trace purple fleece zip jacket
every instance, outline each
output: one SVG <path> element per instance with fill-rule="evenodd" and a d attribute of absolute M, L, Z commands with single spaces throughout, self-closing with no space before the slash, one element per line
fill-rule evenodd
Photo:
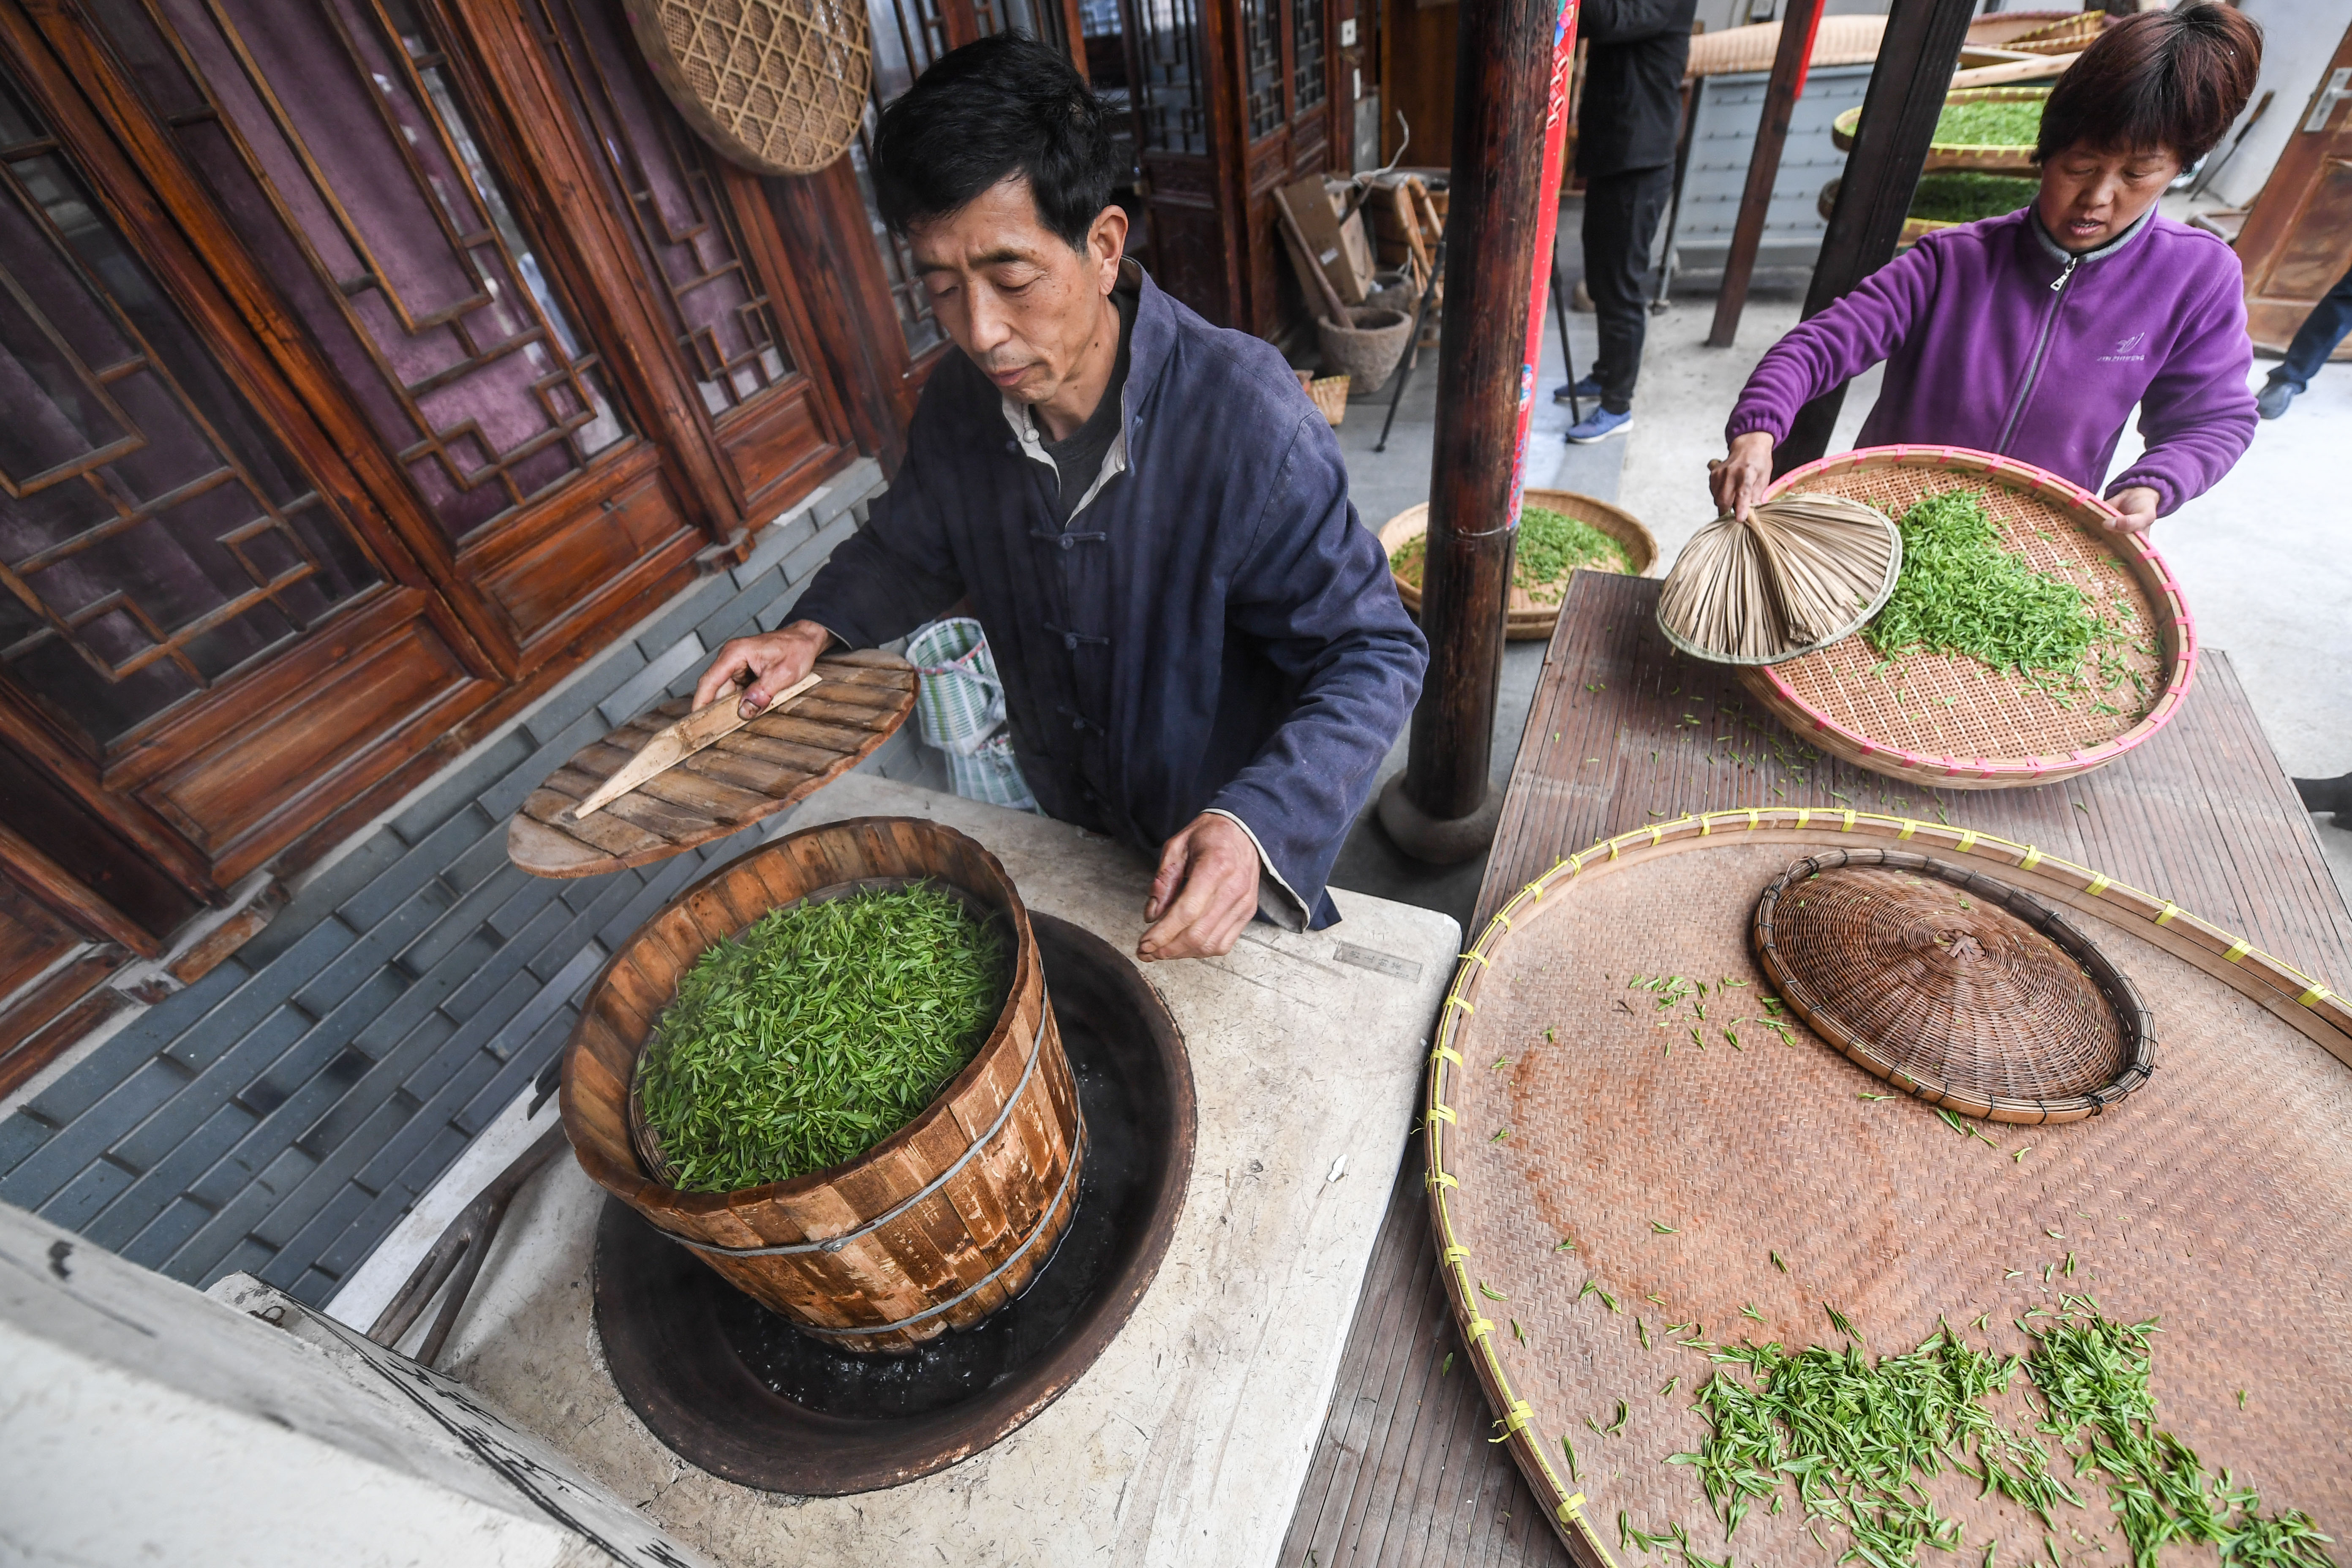
<path fill-rule="evenodd" d="M 2105 491 L 2142 485 L 2156 490 L 2163 515 L 2217 483 L 2244 451 L 2257 428 L 2240 262 L 2220 238 L 2151 214 L 2110 245 L 2072 259 L 2049 237 L 2032 209 L 1933 233 L 1772 345 L 1749 379 L 1726 428 L 1727 438 L 1762 430 L 1779 443 L 1804 402 L 1882 360 L 1889 361 L 1882 394 L 1861 430 L 1859 446 L 1949 445 L 2016 458 L 2097 492 L 2134 405 L 2139 405 L 2146 452 Z"/>

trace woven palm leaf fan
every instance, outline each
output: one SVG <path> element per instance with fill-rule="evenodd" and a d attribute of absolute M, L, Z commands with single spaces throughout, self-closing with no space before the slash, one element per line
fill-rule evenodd
<path fill-rule="evenodd" d="M 1700 658 L 1731 664 L 1761 665 L 1796 657 L 1847 637 L 1882 608 L 1894 591 L 1901 565 L 1901 536 L 1895 523 L 1875 508 L 1840 496 L 1794 493 L 1757 504 L 1744 521 L 1727 513 L 1695 535 L 1679 555 L 1662 589 L 1657 615 L 1661 630 L 1676 647 Z"/>
<path fill-rule="evenodd" d="M 824 169 L 845 151 L 865 110 L 870 86 L 871 47 L 866 8 L 845 0 L 625 0 L 624 8 L 649 67 L 682 114 L 705 140 L 731 161 L 762 174 L 806 174 Z"/>

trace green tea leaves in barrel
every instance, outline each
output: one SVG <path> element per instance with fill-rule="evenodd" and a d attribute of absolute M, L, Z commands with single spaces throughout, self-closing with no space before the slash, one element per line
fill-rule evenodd
<path fill-rule="evenodd" d="M 639 1069 L 639 1109 L 669 1185 L 685 1192 L 728 1192 L 782 1181 L 853 1160 L 917 1117 L 936 1100 L 984 1041 L 1005 996 L 1008 960 L 1003 938 L 950 893 L 919 885 L 779 908 L 705 952 L 680 983 L 678 995 L 659 1019 Z"/>

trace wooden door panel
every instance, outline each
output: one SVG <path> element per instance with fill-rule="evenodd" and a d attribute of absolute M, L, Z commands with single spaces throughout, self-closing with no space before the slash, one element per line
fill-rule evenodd
<path fill-rule="evenodd" d="M 139 793 L 212 857 L 224 882 L 240 878 L 352 794 L 363 790 L 467 713 L 495 697 L 499 683 L 473 677 L 425 610 L 428 595 L 401 589 L 357 617 L 310 669 L 293 699 L 156 777 Z"/>
<path fill-rule="evenodd" d="M 289 8 L 253 0 L 151 0 L 158 30 L 210 111 L 179 128 L 189 157 L 226 206 L 279 230 L 263 245 L 310 276 L 287 294 L 449 541 L 467 541 L 562 485 L 630 437 L 631 424 L 609 393 L 603 364 L 509 188 L 507 173 L 491 165 L 438 34 L 408 1 L 328 0 Z"/>
<path fill-rule="evenodd" d="M 2298 217 L 2264 283 L 2263 292 L 2269 296 L 2316 300 L 2342 279 L 2352 261 L 2352 160 L 2332 157 L 2324 161 Z"/>
<path fill-rule="evenodd" d="M 778 501 L 792 489 L 786 481 L 810 465 L 820 462 L 835 450 L 821 427 L 812 396 L 805 388 L 796 388 L 769 399 L 723 427 L 719 441 L 730 462 L 743 496 L 747 517 L 757 526 L 772 519 Z"/>
<path fill-rule="evenodd" d="M 2335 86 L 2338 73 L 2352 72 L 2352 28 L 2348 27 L 2250 211 L 2235 246 L 2246 276 L 2249 332 L 2258 348 L 2282 353 L 2315 303 L 2352 268 L 2352 103 Z"/>
<path fill-rule="evenodd" d="M 522 526 L 461 555 L 461 565 L 510 618 L 519 640 L 529 646 L 571 637 L 585 623 L 600 620 L 607 604 L 635 594 L 683 566 L 705 542 L 699 532 L 686 520 L 648 451 L 613 467 L 609 486 L 604 474 L 561 507 L 541 508 Z"/>

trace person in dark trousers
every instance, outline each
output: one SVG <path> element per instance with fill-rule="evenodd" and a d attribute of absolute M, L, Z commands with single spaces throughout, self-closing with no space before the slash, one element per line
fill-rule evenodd
<path fill-rule="evenodd" d="M 1697 0 L 1584 0 L 1576 26 L 1590 46 L 1579 115 L 1576 170 L 1586 181 L 1582 225 L 1586 286 L 1596 310 L 1600 349 L 1591 374 L 1575 387 L 1578 398 L 1597 400 L 1566 438 L 1585 445 L 1622 434 L 1630 427 L 1632 400 L 1642 355 L 1646 312 L 1643 287 L 1652 245 L 1669 197 L 1681 116 L 1681 87 Z"/>
<path fill-rule="evenodd" d="M 2291 341 L 2283 363 L 2272 371 L 2256 401 L 2261 419 L 2278 419 L 2352 330 L 2352 270 L 2348 272 L 2319 300 Z"/>
<path fill-rule="evenodd" d="M 1110 197 L 1121 172 L 1108 111 L 1061 52 L 1013 34 L 950 51 L 880 115 L 874 165 L 881 215 L 908 243 L 928 301 L 959 349 L 930 374 L 908 431 L 906 456 L 864 528 L 835 549 L 779 630 L 725 643 L 698 685 L 698 706 L 740 686 L 740 711 L 754 716 L 833 646 L 877 647 L 968 600 L 994 653 L 1021 773 L 1045 815 L 1120 840 L 1155 860 L 1137 954 L 1145 961 L 1223 955 L 1252 919 L 1318 931 L 1339 920 L 1327 876 L 1422 688 L 1427 645 L 1402 608 L 1383 549 L 1353 508 L 1338 439 L 1270 343 L 1211 324 L 1162 291 L 1124 251 L 1128 217 Z"/>

